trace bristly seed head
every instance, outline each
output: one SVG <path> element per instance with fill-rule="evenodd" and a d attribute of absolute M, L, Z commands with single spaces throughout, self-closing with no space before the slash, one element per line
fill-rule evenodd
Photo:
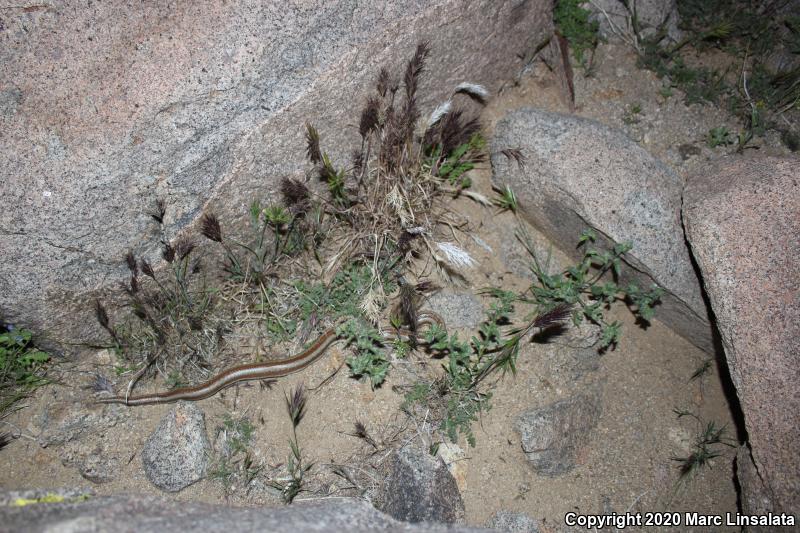
<path fill-rule="evenodd" d="M 145 259 L 141 259 L 139 263 L 140 263 L 140 268 L 143 274 L 153 279 L 155 279 L 154 271 L 150 263 Z"/>
<path fill-rule="evenodd" d="M 107 392 L 113 394 L 114 391 L 112 383 L 104 376 L 100 374 L 96 374 L 94 380 L 88 388 L 94 393 Z"/>
<path fill-rule="evenodd" d="M 185 237 L 180 239 L 177 243 L 175 247 L 175 252 L 180 260 L 184 260 L 195 248 L 195 243 L 190 239 Z"/>
<path fill-rule="evenodd" d="M 310 196 L 310 192 L 307 186 L 302 182 L 293 178 L 285 177 L 281 179 L 280 186 L 281 193 L 287 206 L 296 206 L 306 204 L 308 204 Z"/>
<path fill-rule="evenodd" d="M 354 424 L 355 434 L 358 438 L 367 439 L 368 433 L 365 425 L 361 420 L 356 420 Z"/>
<path fill-rule="evenodd" d="M 412 331 L 417 331 L 418 316 L 416 303 L 417 295 L 414 286 L 406 283 L 400 286 L 400 310 L 402 315 L 401 317 L 405 324 L 407 324 Z"/>
<path fill-rule="evenodd" d="M 164 248 L 162 251 L 162 256 L 167 263 L 172 263 L 175 258 L 175 250 L 170 243 L 165 241 L 161 241 Z"/>
<path fill-rule="evenodd" d="M 294 426 L 297 427 L 301 421 L 305 413 L 306 397 L 304 387 L 300 383 L 290 396 L 285 395 L 287 410 Z"/>
<path fill-rule="evenodd" d="M 210 240 L 221 243 L 222 241 L 222 234 L 220 222 L 214 214 L 210 213 L 205 213 L 201 221 L 201 234 Z"/>
<path fill-rule="evenodd" d="M 482 105 L 486 105 L 488 99 L 490 95 L 488 90 L 481 85 L 467 82 L 463 82 L 458 85 L 454 91 L 454 95 L 460 93 L 468 96 Z"/>
<path fill-rule="evenodd" d="M 381 98 L 385 97 L 391 83 L 390 80 L 390 76 L 388 70 L 384 67 L 380 70 L 376 85 L 377 92 Z"/>
<path fill-rule="evenodd" d="M 129 269 L 133 276 L 138 276 L 138 269 L 137 262 L 134 255 L 132 251 L 128 251 L 125 257 L 125 260 Z"/>
<path fill-rule="evenodd" d="M 359 131 L 362 138 L 366 138 L 369 133 L 377 129 L 379 124 L 379 114 L 380 102 L 378 98 L 374 97 L 369 97 L 365 106 L 361 114 Z"/>
<path fill-rule="evenodd" d="M 322 153 L 320 147 L 320 139 L 318 131 L 309 123 L 306 123 L 307 156 L 310 162 L 315 165 L 320 163 L 322 160 Z"/>
<path fill-rule="evenodd" d="M 419 78 L 424 68 L 425 61 L 430 52 L 430 44 L 426 41 L 422 41 L 417 46 L 414 56 L 409 62 L 405 71 L 404 80 L 407 100 L 412 100 L 415 96 L 417 90 Z"/>
<path fill-rule="evenodd" d="M 500 151 L 507 159 L 516 161 L 519 168 L 521 169 L 525 168 L 526 158 L 519 148 L 508 148 Z"/>
<path fill-rule="evenodd" d="M 109 330 L 109 318 L 106 309 L 100 301 L 96 299 L 94 303 L 95 315 L 99 323 L 104 329 Z"/>
<path fill-rule="evenodd" d="M 552 309 L 536 317 L 533 322 L 533 326 L 539 328 L 544 329 L 562 323 L 571 315 L 572 307 L 570 304 L 563 303 L 565 304 L 560 304 Z"/>
<path fill-rule="evenodd" d="M 166 210 L 165 203 L 163 199 L 159 199 L 156 203 L 156 211 L 149 215 L 160 224 L 163 225 L 164 218 Z"/>

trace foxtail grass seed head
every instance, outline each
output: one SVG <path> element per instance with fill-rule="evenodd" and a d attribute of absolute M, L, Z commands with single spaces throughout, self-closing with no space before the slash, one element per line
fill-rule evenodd
<path fill-rule="evenodd" d="M 320 163 L 323 159 L 320 147 L 320 139 L 318 131 L 310 123 L 306 123 L 306 130 L 307 156 L 310 162 L 315 165 Z"/>
<path fill-rule="evenodd" d="M 195 248 L 195 243 L 191 239 L 187 238 L 181 238 L 176 245 L 175 252 L 180 260 L 184 260 Z"/>
<path fill-rule="evenodd" d="M 377 129 L 379 122 L 379 114 L 380 102 L 377 97 L 369 97 L 362 112 L 360 120 L 359 131 L 362 138 L 366 138 L 369 133 Z"/>
<path fill-rule="evenodd" d="M 481 85 L 467 82 L 462 82 L 454 89 L 454 94 L 465 94 L 482 105 L 486 105 L 487 102 L 490 95 L 488 90 Z"/>
<path fill-rule="evenodd" d="M 125 257 L 126 263 L 132 275 L 134 276 L 138 275 L 138 267 L 137 262 L 133 253 L 134 252 L 128 251 Z"/>
<path fill-rule="evenodd" d="M 520 169 L 522 169 L 525 167 L 526 159 L 524 155 L 519 148 L 508 148 L 500 151 L 507 159 L 515 161 Z"/>
<path fill-rule="evenodd" d="M 554 325 L 561 324 L 570 317 L 572 310 L 572 306 L 568 304 L 560 304 L 552 309 L 536 317 L 533 323 L 534 327 L 543 329 Z"/>
<path fill-rule="evenodd" d="M 377 93 L 381 98 L 385 97 L 390 87 L 391 83 L 390 76 L 388 71 L 384 66 L 380 71 L 377 80 L 376 85 Z"/>
<path fill-rule="evenodd" d="M 444 255 L 447 262 L 456 267 L 463 267 L 470 268 L 475 265 L 475 261 L 466 251 L 456 244 L 449 242 L 437 242 L 436 244 L 439 249 Z"/>
<path fill-rule="evenodd" d="M 155 274 L 151 264 L 145 259 L 141 259 L 139 262 L 142 273 L 150 278 L 155 279 Z"/>
<path fill-rule="evenodd" d="M 435 125 L 441 120 L 443 116 L 450 112 L 452 105 L 451 100 L 447 100 L 436 107 L 430 116 L 428 122 L 428 126 L 429 128 Z"/>
<path fill-rule="evenodd" d="M 302 182 L 293 178 L 285 177 L 281 179 L 280 186 L 280 191 L 287 206 L 294 206 L 308 203 L 310 196 L 310 192 L 307 186 Z"/>
<path fill-rule="evenodd" d="M 222 232 L 220 223 L 218 219 L 213 213 L 205 213 L 201 221 L 201 234 L 210 240 L 221 243 L 223 239 L 222 236 Z"/>
<path fill-rule="evenodd" d="M 164 260 L 168 263 L 172 263 L 175 258 L 175 250 L 169 242 L 162 241 L 163 248 L 162 252 L 162 256 Z"/>
<path fill-rule="evenodd" d="M 163 225 L 166 208 L 165 202 L 162 198 L 156 201 L 156 208 L 155 212 L 154 212 L 149 215 L 157 222 L 161 225 Z"/>
<path fill-rule="evenodd" d="M 297 427 L 301 421 L 305 414 L 306 399 L 304 386 L 300 383 L 290 395 L 285 395 L 287 411 L 294 426 Z"/>
<path fill-rule="evenodd" d="M 95 393 L 106 392 L 113 394 L 114 392 L 113 386 L 111 382 L 104 376 L 100 374 L 96 374 L 95 378 L 89 387 L 91 391 Z"/>
<path fill-rule="evenodd" d="M 102 303 L 98 300 L 95 300 L 94 304 L 95 314 L 97 320 L 100 325 L 105 329 L 109 329 L 109 318 L 106 310 Z"/>

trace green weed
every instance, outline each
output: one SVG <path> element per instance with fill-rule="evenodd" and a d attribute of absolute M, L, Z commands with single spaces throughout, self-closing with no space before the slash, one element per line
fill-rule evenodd
<path fill-rule="evenodd" d="M 288 476 L 271 482 L 272 486 L 280 491 L 285 502 L 290 504 L 305 487 L 304 477 L 313 466 L 313 463 L 305 463 L 297 436 L 296 430 L 305 414 L 306 399 L 304 387 L 301 385 L 296 388 L 292 394 L 285 396 L 287 410 L 292 423 L 292 435 L 289 442 L 291 453 L 286 466 Z"/>
<path fill-rule="evenodd" d="M 594 50 L 599 42 L 599 23 L 589 20 L 590 12 L 580 6 L 585 3 L 581 0 L 558 0 L 555 5 L 554 12 L 554 19 L 557 29 L 568 41 L 576 61 L 585 68 L 587 64 L 586 53 Z"/>
<path fill-rule="evenodd" d="M 247 487 L 263 468 L 255 465 L 249 450 L 255 428 L 248 418 L 244 417 L 233 418 L 229 415 L 225 415 L 222 425 L 217 427 L 218 441 L 222 443 L 221 449 L 209 474 L 210 478 L 221 482 L 226 491 L 230 491 L 235 483 L 241 482 L 242 486 Z"/>
<path fill-rule="evenodd" d="M 714 148 L 718 146 L 727 146 L 736 142 L 728 129 L 724 125 L 719 127 L 713 128 L 709 131 L 707 138 L 707 143 L 710 148 Z"/>
<path fill-rule="evenodd" d="M 32 333 L 25 329 L 16 329 L 11 326 L 6 326 L 0 336 L 0 418 L 18 401 L 28 395 L 36 388 L 48 382 L 45 376 L 46 370 L 46 365 L 50 358 L 49 354 L 34 347 L 32 343 Z"/>
<path fill-rule="evenodd" d="M 559 323 L 568 316 L 568 310 L 561 307 L 533 316 L 524 327 L 508 329 L 518 296 L 508 291 L 494 289 L 486 292 L 494 299 L 487 312 L 485 320 L 481 323 L 477 336 L 473 336 L 469 342 L 461 341 L 457 334 L 448 334 L 444 329 L 434 326 L 426 331 L 424 341 L 428 349 L 434 356 L 443 358 L 444 377 L 434 382 L 418 381 L 406 394 L 402 409 L 413 413 L 415 403 L 434 409 L 440 422 L 440 429 L 455 443 L 462 434 L 471 446 L 475 446 L 475 438 L 471 425 L 478 420 L 482 412 L 489 410 L 493 387 L 484 386 L 485 379 L 497 372 L 515 372 L 520 343 L 535 330 L 542 330 Z"/>
<path fill-rule="evenodd" d="M 599 345 L 600 350 L 615 346 L 621 336 L 622 325 L 616 321 L 609 323 L 605 318 L 604 312 L 614 301 L 625 301 L 640 320 L 649 321 L 654 315 L 653 307 L 663 294 L 663 289 L 654 286 L 649 290 L 644 290 L 632 283 L 624 287 L 619 285 L 616 280 L 620 277 L 622 256 L 633 248 L 629 243 L 616 243 L 611 251 L 602 251 L 587 247 L 598 238 L 592 230 L 586 230 L 580 238 L 578 246 L 585 249 L 582 261 L 557 274 L 548 274 L 548 265 L 541 263 L 527 235 L 521 231 L 518 235 L 533 259 L 532 271 L 536 281 L 521 298 L 544 309 L 552 309 L 561 304 L 572 306 L 572 321 L 577 326 L 585 319 L 602 327 Z"/>
<path fill-rule="evenodd" d="M 679 472 L 679 483 L 686 481 L 705 467 L 711 468 L 712 460 L 723 455 L 723 446 L 734 447 L 736 443 L 725 437 L 726 427 L 717 427 L 715 422 L 703 423 L 701 419 L 689 411 L 674 409 L 675 413 L 679 419 L 685 416 L 690 416 L 696 420 L 701 429 L 695 439 L 692 452 L 688 456 L 671 458 L 678 463 Z"/>

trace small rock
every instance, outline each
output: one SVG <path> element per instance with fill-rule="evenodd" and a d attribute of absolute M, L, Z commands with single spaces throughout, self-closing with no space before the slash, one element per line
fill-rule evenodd
<path fill-rule="evenodd" d="M 449 328 L 472 328 L 477 326 L 483 320 L 484 316 L 483 308 L 479 299 L 469 292 L 446 292 L 442 291 L 432 296 L 428 301 L 428 307 L 442 317 Z"/>
<path fill-rule="evenodd" d="M 339 498 L 275 508 L 253 507 L 236 507 L 139 495 L 116 495 L 87 498 L 56 500 L 52 503 L 3 508 L 1 530 L 6 531 L 46 532 L 65 531 L 81 532 L 88 531 L 134 531 L 138 533 L 151 533 L 167 531 L 203 531 L 249 533 L 259 533 L 267 531 L 368 533 L 377 531 L 417 533 L 480 533 L 483 529 L 435 524 L 404 524 L 384 515 L 362 500 Z M 9 498 L 0 491 L 0 503 Z"/>
<path fill-rule="evenodd" d="M 686 144 L 682 144 L 678 147 L 678 151 L 683 161 L 687 160 L 694 156 L 700 155 L 702 152 L 700 148 L 694 145 L 684 143 Z"/>
<path fill-rule="evenodd" d="M 455 480 L 460 492 L 466 491 L 466 467 L 464 461 L 466 455 L 462 449 L 457 445 L 450 442 L 444 442 L 439 445 L 437 452 L 437 456 L 443 460 L 449 471 Z"/>
<path fill-rule="evenodd" d="M 585 349 L 594 347 L 598 342 L 602 335 L 602 327 L 585 319 L 576 327 L 571 321 L 567 322 L 561 333 L 553 337 L 551 341 L 554 344 L 563 346 L 573 349 Z"/>
<path fill-rule="evenodd" d="M 568 399 L 561 400 L 544 407 L 529 410 L 520 415 L 515 424 L 515 428 L 521 437 L 523 450 L 529 462 L 538 473 L 554 476 L 568 472 L 574 468 L 578 450 L 588 442 L 589 433 L 596 425 L 602 411 L 599 395 L 584 393 Z"/>
<path fill-rule="evenodd" d="M 495 513 L 486 523 L 486 527 L 499 531 L 515 533 L 540 533 L 537 521 L 524 513 L 501 510 Z"/>
<path fill-rule="evenodd" d="M 206 433 L 204 414 L 196 405 L 186 402 L 179 402 L 162 420 L 145 444 L 141 454 L 145 473 L 148 479 L 155 485 L 165 491 L 176 492 L 203 478 L 207 468 L 211 449 Z"/>
<path fill-rule="evenodd" d="M 97 455 L 86 456 L 78 466 L 79 473 L 82 477 L 94 483 L 100 484 L 112 481 L 116 476 L 119 466 L 119 462 L 116 457 L 112 456 Z"/>
<path fill-rule="evenodd" d="M 427 521 L 450 523 L 463 521 L 465 512 L 464 505 L 456 483 L 442 460 L 411 446 L 407 446 L 396 453 L 392 469 L 384 484 L 377 507 L 382 511 L 399 520 L 413 523 Z"/>

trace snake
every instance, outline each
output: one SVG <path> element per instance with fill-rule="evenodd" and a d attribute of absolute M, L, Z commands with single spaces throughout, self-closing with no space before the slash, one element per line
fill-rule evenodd
<path fill-rule="evenodd" d="M 97 404 L 122 404 L 128 406 L 137 406 L 170 403 L 178 401 L 197 401 L 208 398 L 229 387 L 240 382 L 279 378 L 302 371 L 318 361 L 332 344 L 340 339 L 336 327 L 325 330 L 306 350 L 287 358 L 273 361 L 245 364 L 229 368 L 198 385 L 175 388 L 168 391 L 132 396 L 113 396 L 96 399 Z M 408 340 L 415 337 L 416 332 L 406 328 L 392 328 L 380 328 L 381 335 L 387 340 L 399 339 Z M 444 319 L 432 311 L 420 311 L 418 315 L 417 326 L 438 326 L 445 329 Z"/>

